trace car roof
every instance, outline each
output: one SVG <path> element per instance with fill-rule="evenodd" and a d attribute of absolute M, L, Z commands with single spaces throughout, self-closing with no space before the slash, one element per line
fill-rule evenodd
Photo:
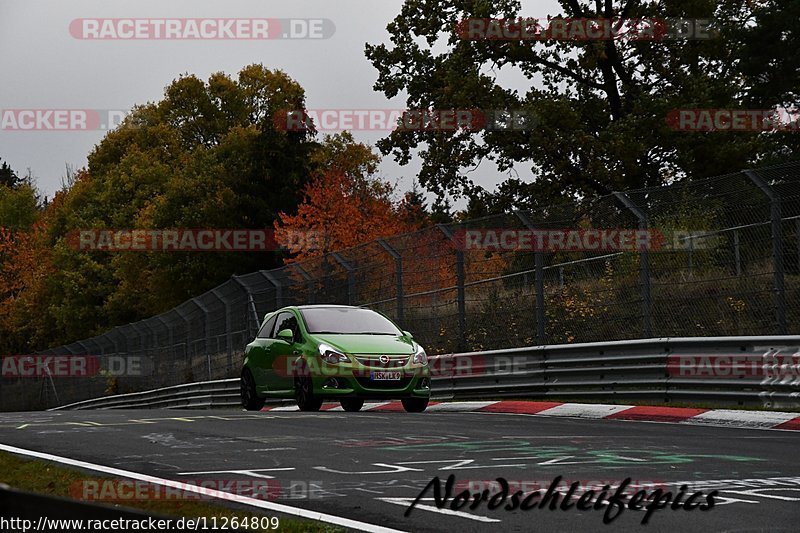
<path fill-rule="evenodd" d="M 296 308 L 301 310 L 306 309 L 315 309 L 334 308 L 359 309 L 363 309 L 355 306 L 344 305 L 328 304 L 316 304 L 314 305 L 308 305 L 296 306 Z"/>

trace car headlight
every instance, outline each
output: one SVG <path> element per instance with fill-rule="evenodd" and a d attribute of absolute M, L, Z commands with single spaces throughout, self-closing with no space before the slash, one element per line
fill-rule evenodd
<path fill-rule="evenodd" d="M 421 346 L 417 345 L 417 348 L 412 360 L 413 364 L 427 365 L 428 361 L 427 355 L 425 351 Z"/>
<path fill-rule="evenodd" d="M 322 360 L 330 364 L 334 364 L 342 362 L 348 362 L 349 358 L 345 355 L 332 347 L 324 343 L 319 345 L 319 350 Z"/>

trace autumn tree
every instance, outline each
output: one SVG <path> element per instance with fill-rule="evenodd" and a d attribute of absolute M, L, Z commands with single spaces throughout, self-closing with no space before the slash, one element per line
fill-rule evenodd
<path fill-rule="evenodd" d="M 614 190 L 660 185 L 669 180 L 717 175 L 758 164 L 796 159 L 800 143 L 796 134 L 683 132 L 670 130 L 664 118 L 676 108 L 743 108 L 768 109 L 797 106 L 800 77 L 800 4 L 795 0 L 663 0 L 559 0 L 560 10 L 548 14 L 524 12 L 519 0 L 406 0 L 396 18 L 388 26 L 389 42 L 366 45 L 366 55 L 379 73 L 375 88 L 391 98 L 403 94 L 410 109 L 478 109 L 518 111 L 535 118 L 529 126 L 513 130 L 451 131 L 397 129 L 377 144 L 383 152 L 406 164 L 418 149 L 422 163 L 419 183 L 440 197 L 464 195 L 474 200 L 472 212 L 482 214 L 522 207 L 532 209 L 567 199 L 604 194 Z M 468 19 L 514 19 L 547 16 L 570 19 L 670 18 L 711 19 L 714 39 L 633 40 L 542 40 L 464 39 L 459 24 Z M 484 167 L 489 160 L 510 175 L 495 195 L 474 186 L 468 171 Z M 514 176 L 513 170 L 530 167 L 532 178 Z"/>
<path fill-rule="evenodd" d="M 282 265 L 279 253 L 121 253 L 77 251 L 69 246 L 66 237 L 71 230 L 95 229 L 240 228 L 258 229 L 271 228 L 279 210 L 293 210 L 310 175 L 310 155 L 317 147 L 312 131 L 294 132 L 276 128 L 275 115 L 285 109 L 305 109 L 305 91 L 284 72 L 250 64 L 233 77 L 216 72 L 206 82 L 192 75 L 183 75 L 167 86 L 162 100 L 135 107 L 118 128 L 108 133 L 89 155 L 87 169 L 80 170 L 46 210 L 36 237 L 22 248 L 14 236 L 17 250 L 33 250 L 41 265 L 18 260 L 19 265 L 30 265 L 34 272 L 29 282 L 16 283 L 9 322 L 20 329 L 0 331 L 0 336 L 15 335 L 35 350 L 103 333 L 112 326 L 144 318 L 166 310 L 229 279 L 231 275 Z M 19 210 L 24 202 L 17 196 L 12 205 Z M 31 221 L 14 217 L 26 226 Z M 0 192 L 0 206 L 6 197 Z"/>
<path fill-rule="evenodd" d="M 295 214 L 281 212 L 275 224 L 276 239 L 293 254 L 286 262 L 299 261 L 368 242 L 376 239 L 414 230 L 425 222 L 424 211 L 420 209 L 419 199 L 408 195 L 399 201 L 394 201 L 395 187 L 376 176 L 379 159 L 368 146 L 354 142 L 350 133 L 328 136 L 311 158 L 318 170 L 303 190 L 304 197 Z"/>

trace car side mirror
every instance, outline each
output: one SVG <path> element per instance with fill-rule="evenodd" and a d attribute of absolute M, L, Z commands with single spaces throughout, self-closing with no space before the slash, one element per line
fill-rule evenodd
<path fill-rule="evenodd" d="M 413 339 L 413 336 L 410 332 L 403 330 L 403 335 L 411 339 Z"/>
<path fill-rule="evenodd" d="M 286 328 L 288 329 L 279 330 L 277 337 L 279 337 L 277 338 L 283 340 L 291 344 L 294 342 L 294 334 L 291 329 Z"/>

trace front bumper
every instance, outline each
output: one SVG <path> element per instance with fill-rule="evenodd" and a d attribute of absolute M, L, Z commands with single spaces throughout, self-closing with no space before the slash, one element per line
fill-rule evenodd
<path fill-rule="evenodd" d="M 392 399 L 414 397 L 430 397 L 430 372 L 428 366 L 408 365 L 400 367 L 380 368 L 371 368 L 357 363 L 330 365 L 324 363 L 311 375 L 314 388 L 314 394 L 319 397 L 329 399 L 348 397 L 357 397 L 367 399 Z M 372 372 L 400 372 L 400 380 L 374 380 L 371 376 Z"/>

